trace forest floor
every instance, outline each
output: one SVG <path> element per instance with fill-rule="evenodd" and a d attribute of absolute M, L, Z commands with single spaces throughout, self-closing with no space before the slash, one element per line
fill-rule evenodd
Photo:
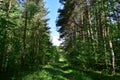
<path fill-rule="evenodd" d="M 43 67 L 42 71 L 38 71 L 33 74 L 27 75 L 28 76 L 23 79 L 24 80 L 120 80 L 120 75 L 113 75 L 115 76 L 99 73 L 101 72 L 92 71 L 88 71 L 78 70 L 74 69 L 67 64 L 68 63 L 62 62 L 58 62 L 60 63 L 50 64 L 52 65 L 47 65 Z M 37 75 L 38 77 L 35 76 Z"/>
<path fill-rule="evenodd" d="M 35 71 L 26 71 L 26 72 L 24 71 L 25 76 L 24 74 L 21 79 L 21 76 L 15 78 L 14 76 L 12 79 L 13 80 L 120 80 L 120 75 L 113 75 L 115 76 L 105 74 L 98 72 L 94 71 L 90 71 L 78 70 L 71 67 L 65 62 L 57 62 L 59 63 L 50 64 L 45 66 L 44 65 L 42 69 Z M 1 79 L 1 75 L 0 78 L 0 80 L 11 80 L 6 77 L 6 79 Z"/>
<path fill-rule="evenodd" d="M 81 70 L 77 70 L 71 67 L 65 62 L 57 62 L 59 63 L 56 63 L 52 64 L 54 63 L 44 66 L 43 67 L 43 68 L 39 70 L 35 71 L 27 71 L 25 72 L 24 70 L 23 74 L 25 75 L 14 77 L 12 77 L 12 80 L 120 80 L 120 76 L 119 74 L 117 75 L 111 76 L 113 75 L 109 75 L 102 73 L 94 71 L 87 71 Z M 7 78 L 9 77 L 1 78 L 2 77 L 4 76 L 0 76 L 0 79 L 1 80 L 11 80 L 9 79 Z"/>

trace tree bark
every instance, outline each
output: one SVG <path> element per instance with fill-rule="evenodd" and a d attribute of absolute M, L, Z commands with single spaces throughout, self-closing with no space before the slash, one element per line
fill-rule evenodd
<path fill-rule="evenodd" d="M 115 56 L 113 48 L 113 45 L 111 40 L 109 40 L 109 45 L 111 53 L 112 61 L 112 74 L 115 74 Z"/>

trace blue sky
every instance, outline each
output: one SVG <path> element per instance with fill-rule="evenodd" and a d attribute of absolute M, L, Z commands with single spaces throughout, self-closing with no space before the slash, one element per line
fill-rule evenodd
<path fill-rule="evenodd" d="M 45 3 L 45 7 L 48 8 L 49 14 L 48 13 L 47 18 L 51 19 L 48 21 L 48 25 L 51 29 L 50 28 L 51 33 L 51 37 L 53 45 L 58 45 L 56 46 L 60 45 L 61 41 L 57 40 L 59 39 L 59 34 L 56 30 L 56 20 L 58 16 L 58 12 L 57 14 L 58 9 L 62 6 L 59 2 L 59 0 L 44 0 Z"/>

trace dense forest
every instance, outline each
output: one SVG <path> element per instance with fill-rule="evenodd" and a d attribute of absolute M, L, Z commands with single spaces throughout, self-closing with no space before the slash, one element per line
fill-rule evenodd
<path fill-rule="evenodd" d="M 50 20 L 45 17 L 49 12 L 45 7 L 45 2 L 42 0 L 0 0 L 0 80 L 120 80 L 120 23 L 120 0 L 58 0 L 63 6 L 63 8 L 58 9 L 59 16 L 56 19 L 56 25 L 57 30 L 60 34 L 60 39 L 64 42 L 60 46 L 56 46 L 52 45 L 50 37 L 50 26 L 48 26 L 47 21 Z"/>

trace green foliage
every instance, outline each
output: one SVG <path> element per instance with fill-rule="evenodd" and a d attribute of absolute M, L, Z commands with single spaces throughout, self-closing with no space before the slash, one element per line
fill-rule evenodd
<path fill-rule="evenodd" d="M 109 1 L 97 0 L 99 1 L 91 0 L 84 0 L 86 1 L 76 0 L 60 0 L 64 7 L 57 11 L 60 13 L 57 21 L 58 31 L 59 33 L 60 31 L 60 38 L 63 38 L 64 40 L 63 48 L 66 54 L 67 62 L 68 60 L 69 64 L 75 68 L 80 69 L 78 68 L 85 69 L 89 69 L 103 71 L 105 70 L 105 73 L 114 72 L 115 72 L 115 65 L 119 65 L 119 63 L 115 63 L 119 61 L 119 58 L 117 58 L 119 52 L 118 46 L 115 46 L 117 38 L 119 39 L 119 37 L 117 36 L 119 33 L 118 28 L 119 30 L 119 23 L 117 22 L 113 22 L 111 19 L 110 14 L 113 13 L 114 13 L 114 8 L 116 2 L 117 4 L 117 1 Z M 116 52 L 116 48 L 117 50 L 118 52 Z"/>
<path fill-rule="evenodd" d="M 43 70 L 39 72 L 35 72 L 32 74 L 26 76 L 21 80 L 52 80 L 51 74 L 47 72 L 44 70 Z"/>
<path fill-rule="evenodd" d="M 47 20 L 45 17 L 47 12 L 45 8 L 44 9 L 44 4 L 42 0 L 36 2 L 36 0 L 31 1 L 27 1 L 23 10 L 21 10 L 21 8 L 17 2 L 17 0 L 13 1 L 14 0 L 10 0 L 13 2 L 3 0 L 2 5 L 3 5 L 0 11 L 0 50 L 0 72 L 7 72 L 16 71 L 33 70 L 39 68 L 39 67 L 48 63 L 52 57 L 48 57 L 52 54 L 50 50 L 53 49 L 53 48 L 50 41 L 50 34 L 49 29 L 47 26 Z M 14 72 L 11 76 L 16 75 Z"/>

